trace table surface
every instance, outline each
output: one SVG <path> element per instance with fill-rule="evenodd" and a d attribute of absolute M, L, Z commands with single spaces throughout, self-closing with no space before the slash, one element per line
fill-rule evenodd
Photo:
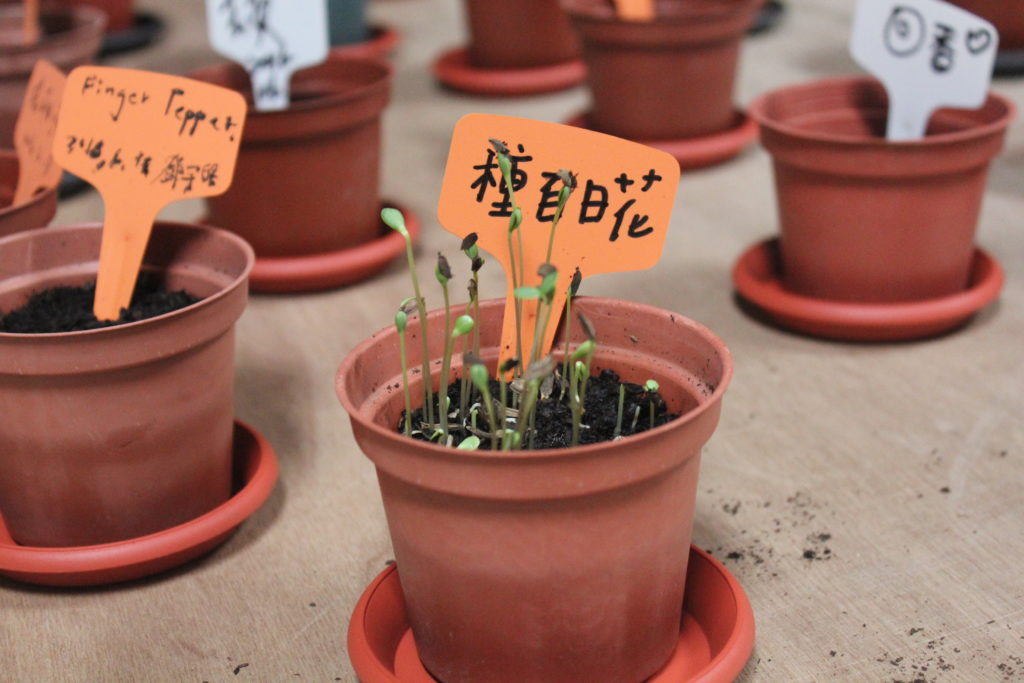
<path fill-rule="evenodd" d="M 709 326 L 730 345 L 737 366 L 718 430 L 705 450 L 693 542 L 714 552 L 744 585 L 757 615 L 757 645 L 741 680 L 1007 680 L 1024 678 L 1024 535 L 1021 531 L 1024 460 L 1024 236 L 1024 121 L 1011 128 L 1005 152 L 993 165 L 977 239 L 1008 271 L 1002 299 L 957 333 L 922 342 L 886 345 L 842 344 L 813 340 L 766 327 L 743 314 L 733 301 L 729 267 L 745 247 L 777 230 L 770 162 L 763 149 L 752 149 L 725 166 L 684 174 L 663 260 L 651 271 L 588 279 L 584 293 L 617 296 L 678 311 Z M 338 291 L 295 296 L 254 296 L 238 327 L 237 414 L 268 436 L 281 459 L 281 481 L 269 500 L 227 544 L 205 559 L 157 578 L 92 591 L 39 589 L 0 579 L 0 679 L 20 681 L 170 680 L 205 681 L 356 680 L 346 657 L 345 632 L 356 599 L 392 555 L 373 467 L 359 451 L 332 388 L 336 366 L 355 344 L 390 321 L 392 309 L 407 293 L 407 272 L 398 262 L 373 280 Z M 452 125 L 465 112 L 499 113 L 558 121 L 585 107 L 584 88 L 549 96 L 505 100 L 477 98 L 440 90 L 428 73 L 438 51 L 464 40 L 461 4 L 456 0 L 377 0 L 371 17 L 402 32 L 392 102 L 385 116 L 383 191 L 417 212 L 426 222 L 420 253 L 457 252 L 456 240 L 437 226 L 434 209 Z M 737 95 L 739 103 L 784 84 L 857 71 L 844 49 L 852 2 L 799 0 L 776 31 L 746 41 Z M 110 64 L 182 73 L 216 59 L 206 44 L 200 0 L 160 3 L 147 4 L 168 20 L 167 39 L 152 49 L 112 60 Z M 100 219 L 101 202 L 92 193 L 62 203 L 55 223 Z M 1024 80 L 1001 80 L 994 87 L 1024 105 Z M 203 209 L 196 202 L 169 207 L 166 217 L 195 219 Z M 500 275 L 485 268 L 483 291 L 501 291 Z"/>

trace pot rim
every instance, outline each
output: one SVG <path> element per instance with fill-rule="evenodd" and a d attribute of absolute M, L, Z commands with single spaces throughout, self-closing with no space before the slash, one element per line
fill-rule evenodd
<path fill-rule="evenodd" d="M 610 24 L 623 24 L 633 26 L 654 25 L 687 24 L 699 21 L 711 21 L 734 16 L 737 12 L 742 10 L 744 5 L 751 2 L 737 2 L 735 6 L 725 5 L 706 6 L 699 9 L 695 8 L 684 13 L 669 15 L 655 13 L 653 21 L 635 21 L 620 19 L 615 12 L 613 2 L 599 3 L 594 0 L 561 0 L 561 5 L 564 11 L 571 16 L 581 19 Z"/>
<path fill-rule="evenodd" d="M 40 15 L 69 14 L 72 18 L 73 24 L 68 30 L 48 35 L 42 34 L 38 43 L 27 45 L 21 44 L 0 46 L 0 53 L 5 57 L 21 56 L 49 49 L 56 45 L 81 39 L 85 35 L 103 32 L 107 24 L 107 13 L 92 6 L 80 4 L 63 6 L 44 3 L 40 9 Z M 18 3 L 0 6 L 0 20 L 8 18 L 20 19 L 23 15 L 23 4 Z"/>
<path fill-rule="evenodd" d="M 272 111 L 257 111 L 247 99 L 246 120 L 261 119 L 266 120 L 338 106 L 368 97 L 376 90 L 386 86 L 393 79 L 395 69 L 386 59 L 378 55 L 337 52 L 329 55 L 324 62 L 294 71 L 293 79 L 320 67 L 324 67 L 331 64 L 356 63 L 379 68 L 377 76 L 369 83 L 341 91 L 333 90 L 322 96 L 290 102 L 287 109 Z M 235 68 L 245 70 L 240 64 L 230 61 L 222 61 L 190 71 L 186 77 L 207 82 L 212 82 L 201 77 L 203 73 L 229 71 Z M 211 83 L 232 90 L 239 91 L 226 84 Z"/>
<path fill-rule="evenodd" d="M 33 195 L 25 202 L 19 205 L 10 205 L 0 208 L 0 220 L 3 220 L 17 213 L 29 210 L 49 199 L 53 195 L 57 192 L 57 186 L 48 190 L 40 191 Z M 16 151 L 8 149 L 0 149 L 0 164 L 13 163 L 20 164 Z M 12 193 L 15 188 L 12 187 Z"/>
<path fill-rule="evenodd" d="M 982 107 L 990 103 L 998 104 L 1003 110 L 996 120 L 956 131 L 925 136 L 922 140 L 899 141 L 889 141 L 883 137 L 857 137 L 810 130 L 771 117 L 766 113 L 768 101 L 779 94 L 801 91 L 810 92 L 817 88 L 828 86 L 843 86 L 874 85 L 880 88 L 884 87 L 880 81 L 870 76 L 855 75 L 821 79 L 793 84 L 765 92 L 756 97 L 748 107 L 748 112 L 762 128 L 798 139 L 838 146 L 881 148 L 924 148 L 970 141 L 996 134 L 1006 129 L 1017 113 L 1017 108 L 1013 101 L 991 90 Z"/>
<path fill-rule="evenodd" d="M 213 294 L 185 307 L 157 316 L 138 321 L 96 329 L 50 333 L 13 333 L 0 331 L 0 341 L 11 343 L 56 342 L 90 338 L 94 336 L 120 334 L 132 331 L 141 327 L 158 324 L 173 317 L 184 316 L 201 306 L 207 306 L 228 296 L 243 282 L 248 278 L 255 261 L 255 254 L 251 246 L 242 238 L 236 234 L 218 227 L 198 223 L 158 220 L 153 225 L 154 230 L 164 227 L 175 229 L 184 228 L 217 235 L 234 244 L 244 253 L 246 264 L 239 276 Z M 102 230 L 102 222 L 81 222 L 67 225 L 47 227 L 16 233 L 0 239 L 0 248 L 7 243 L 22 239 L 30 239 L 44 231 L 64 231 L 68 232 L 85 229 Z"/>
<path fill-rule="evenodd" d="M 428 455 L 458 461 L 512 463 L 525 461 L 571 459 L 583 456 L 598 457 L 606 453 L 634 447 L 642 448 L 646 442 L 660 439 L 668 433 L 696 421 L 719 404 L 732 378 L 734 367 L 732 356 L 724 342 L 706 326 L 686 316 L 650 305 L 603 297 L 581 296 L 573 299 L 600 305 L 626 305 L 636 310 L 653 315 L 673 315 L 676 321 L 689 327 L 716 349 L 722 364 L 722 377 L 707 397 L 696 407 L 682 414 L 676 419 L 646 431 L 614 441 L 607 441 L 574 447 L 496 452 L 487 450 L 466 451 L 408 438 L 398 431 L 388 429 L 367 418 L 351 399 L 344 387 L 344 378 L 355 364 L 357 358 L 368 352 L 381 336 L 396 334 L 397 330 L 393 324 L 379 330 L 361 342 L 348 353 L 336 373 L 336 394 L 350 418 L 379 437 Z M 428 320 L 433 315 L 444 309 L 436 309 L 428 313 Z M 502 299 L 490 299 L 480 303 L 500 301 Z M 600 344 L 595 358 L 601 358 Z"/>

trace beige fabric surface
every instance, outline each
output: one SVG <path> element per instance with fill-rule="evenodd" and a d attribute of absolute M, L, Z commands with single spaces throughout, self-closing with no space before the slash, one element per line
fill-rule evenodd
<path fill-rule="evenodd" d="M 1012 126 L 1006 151 L 993 167 L 977 240 L 1007 268 L 1007 282 L 1001 300 L 956 334 L 911 344 L 861 345 L 822 342 L 770 329 L 745 316 L 734 304 L 728 271 L 741 249 L 777 229 L 769 158 L 758 148 L 723 166 L 684 175 L 664 257 L 653 271 L 587 280 L 583 293 L 617 296 L 674 310 L 708 325 L 730 345 L 737 367 L 718 430 L 705 451 L 694 542 L 715 552 L 745 586 L 757 614 L 757 645 L 742 681 L 896 680 L 977 681 L 1024 680 L 1024 532 L 1024 417 L 1024 122 Z M 391 556 L 374 470 L 358 450 L 333 390 L 334 372 L 349 348 L 390 321 L 394 306 L 408 294 L 406 269 L 398 262 L 375 279 L 340 291 L 296 296 L 255 296 L 238 326 L 237 413 L 268 436 L 281 458 L 281 479 L 270 500 L 227 544 L 203 560 L 155 579 L 94 590 L 49 590 L 0 580 L 0 681 L 355 681 L 344 647 L 348 617 L 360 593 Z M 419 213 L 426 225 L 419 253 L 457 252 L 457 240 L 439 229 L 433 214 L 452 125 L 461 114 L 478 111 L 560 121 L 587 104 L 584 88 L 549 96 L 503 100 L 475 98 L 438 89 L 428 71 L 439 50 L 463 40 L 462 11 L 458 0 L 376 0 L 371 16 L 402 31 L 392 103 L 385 116 L 383 191 Z M 790 11 L 779 31 L 747 41 L 737 95 L 740 104 L 783 84 L 856 71 L 844 48 L 852 1 L 790 0 Z M 168 18 L 169 34 L 160 46 L 109 63 L 180 73 L 210 62 L 200 0 L 159 3 L 141 3 Z M 57 223 L 100 218 L 101 202 L 93 195 L 62 202 Z M 1023 79 L 998 81 L 995 88 L 1024 105 Z M 193 219 L 203 211 L 195 202 L 168 208 L 165 216 Z M 503 291 L 499 273 L 484 268 L 484 295 Z M 433 268 L 423 257 L 423 278 Z"/>

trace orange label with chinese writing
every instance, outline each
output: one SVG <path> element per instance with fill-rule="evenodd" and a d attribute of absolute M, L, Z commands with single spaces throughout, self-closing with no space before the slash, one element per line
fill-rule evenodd
<path fill-rule="evenodd" d="M 654 0 L 615 0 L 616 13 L 619 18 L 628 21 L 652 21 L 655 17 L 655 11 Z"/>
<path fill-rule="evenodd" d="M 520 285 L 535 286 L 540 282 L 537 267 L 548 261 L 559 270 L 553 308 L 556 313 L 562 309 L 574 270 L 578 267 L 583 276 L 651 268 L 659 259 L 664 245 L 679 178 L 679 163 L 670 155 L 647 146 L 576 127 L 495 115 L 471 114 L 462 118 L 455 127 L 439 203 L 438 218 L 446 230 L 462 237 L 476 231 L 479 245 L 503 265 L 509 280 L 508 303 L 513 301 L 511 266 L 523 275 Z M 517 345 L 514 305 L 506 305 L 502 336 L 501 361 L 515 355 L 517 348 L 529 348 L 537 322 L 537 302 L 523 300 L 522 339 Z M 509 246 L 509 222 L 513 206 L 490 137 L 502 141 L 509 151 L 513 195 L 522 212 L 522 252 L 516 235 Z M 576 175 L 576 188 L 568 200 L 554 236 L 550 260 L 546 256 L 561 184 L 558 171 L 563 168 Z M 557 325 L 550 325 L 541 348 L 545 354 L 551 346 Z"/>
<path fill-rule="evenodd" d="M 52 148 L 66 78 L 62 71 L 46 60 L 38 60 L 35 65 L 26 90 L 24 100 L 14 130 L 14 144 L 19 162 L 19 175 L 13 201 L 13 205 L 19 205 L 29 200 L 38 192 L 56 187 L 62 174 L 60 166 L 53 159 Z"/>
<path fill-rule="evenodd" d="M 108 67 L 82 66 L 69 73 L 53 146 L 54 158 L 66 169 L 93 184 L 103 196 L 106 207 L 94 312 L 100 320 L 116 319 L 130 300 L 155 216 L 165 205 L 180 199 L 218 195 L 226 191 L 232 180 L 246 112 L 246 103 L 240 93 L 183 77 Z"/>

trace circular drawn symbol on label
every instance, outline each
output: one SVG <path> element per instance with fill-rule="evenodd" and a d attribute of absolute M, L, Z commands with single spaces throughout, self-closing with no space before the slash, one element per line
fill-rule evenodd
<path fill-rule="evenodd" d="M 912 55 L 922 48 L 926 38 L 926 25 L 923 17 L 915 8 L 899 5 L 894 8 L 885 26 L 884 33 L 884 42 L 887 50 L 892 54 L 898 57 L 906 57 Z"/>

